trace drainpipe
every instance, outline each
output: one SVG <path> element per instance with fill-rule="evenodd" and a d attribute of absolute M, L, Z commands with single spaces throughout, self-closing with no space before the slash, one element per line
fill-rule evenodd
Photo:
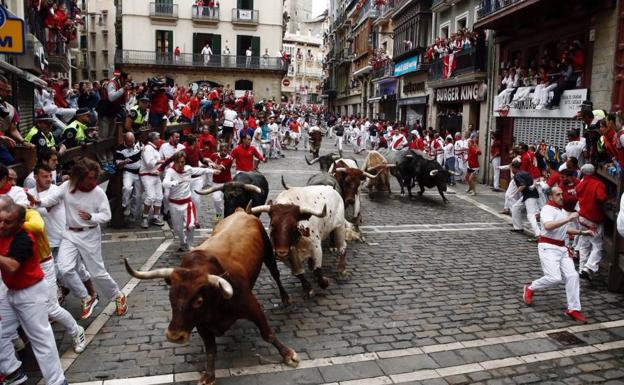
<path fill-rule="evenodd" d="M 486 138 L 485 137 L 486 146 L 484 150 L 485 155 L 484 160 L 485 165 L 484 182 L 488 182 L 490 173 L 491 163 L 489 160 L 489 156 L 491 141 L 492 124 L 496 124 L 493 115 L 494 102 L 495 82 L 497 73 L 496 68 L 496 56 L 497 50 L 494 42 L 495 36 L 495 30 L 487 30 L 488 40 L 487 50 L 488 56 L 486 72 L 488 74 L 487 81 L 488 82 L 487 89 L 488 104 L 487 113 Z"/>

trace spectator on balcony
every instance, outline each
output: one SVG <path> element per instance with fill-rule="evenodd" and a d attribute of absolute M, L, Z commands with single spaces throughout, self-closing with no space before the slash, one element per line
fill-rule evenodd
<path fill-rule="evenodd" d="M 503 79 L 503 81 L 506 86 L 495 98 L 495 110 L 500 110 L 504 106 L 508 105 L 510 101 L 512 96 L 515 92 L 519 86 L 520 80 L 519 74 L 517 73 L 516 69 L 512 67 L 509 71 L 509 74 L 507 78 Z"/>
<path fill-rule="evenodd" d="M 579 40 L 575 40 L 569 50 L 572 64 L 575 71 L 580 72 L 584 70 L 585 58 L 585 54 L 582 46 Z"/>
<path fill-rule="evenodd" d="M 270 57 L 268 52 L 268 48 L 265 48 L 265 51 L 263 55 L 262 56 L 262 66 L 264 67 L 268 67 L 269 63 L 269 59 Z"/>
<path fill-rule="evenodd" d="M 218 18 L 220 14 L 220 5 L 219 1 L 216 1 L 214 4 L 214 17 Z"/>
<path fill-rule="evenodd" d="M 178 63 L 180 60 L 180 56 L 181 52 L 179 46 L 176 46 L 174 50 L 174 62 Z"/>
<path fill-rule="evenodd" d="M 208 65 L 208 64 L 210 61 L 210 57 L 213 53 L 209 44 L 210 43 L 206 43 L 201 52 L 201 55 L 203 55 L 203 61 L 204 65 Z"/>
<path fill-rule="evenodd" d="M 559 106 L 560 100 L 562 95 L 564 91 L 575 88 L 576 84 L 577 77 L 573 67 L 572 63 L 566 54 L 562 59 L 561 64 L 561 68 L 560 77 L 556 85 L 553 89 L 553 98 L 546 106 L 547 109 L 552 109 Z"/>
<path fill-rule="evenodd" d="M 204 16 L 204 1 L 202 0 L 197 0 L 195 3 L 196 9 L 195 13 L 196 12 L 195 16 L 199 17 L 200 16 Z"/>
<path fill-rule="evenodd" d="M 212 17 L 210 18 L 214 17 L 214 8 L 215 4 L 213 0 L 208 0 L 207 3 L 207 16 Z"/>
<path fill-rule="evenodd" d="M 251 63 L 252 54 L 253 54 L 251 45 L 246 51 L 245 53 L 246 59 L 246 67 L 249 67 Z"/>

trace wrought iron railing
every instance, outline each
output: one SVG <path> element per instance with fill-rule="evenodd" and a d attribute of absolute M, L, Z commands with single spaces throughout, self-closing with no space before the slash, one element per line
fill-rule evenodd
<path fill-rule="evenodd" d="M 250 10 L 246 9 L 232 8 L 232 22 L 241 22 L 257 24 L 259 20 L 259 10 Z"/>
<path fill-rule="evenodd" d="M 527 0 L 482 0 L 481 3 L 480 8 L 478 11 L 478 20 L 489 16 L 499 12 L 500 11 L 513 5 L 526 1 Z"/>
<path fill-rule="evenodd" d="M 462 74 L 472 72 L 480 72 L 485 71 L 486 58 L 485 49 L 479 49 L 473 47 L 454 54 L 453 61 L 455 62 L 454 67 L 449 74 L 448 70 L 445 72 L 445 58 L 441 58 L 431 61 L 429 67 L 429 72 L 428 77 L 430 81 L 441 80 L 453 77 Z"/>
<path fill-rule="evenodd" d="M 288 72 L 288 62 L 279 57 L 238 56 L 234 55 L 207 55 L 188 53 L 183 53 L 179 55 L 175 55 L 171 52 L 137 51 L 138 50 L 117 50 L 115 58 L 115 64 L 163 65 L 168 66 L 187 66 L 217 68 L 247 69 L 262 70 L 276 70 Z"/>
<path fill-rule="evenodd" d="M 150 5 L 150 16 L 155 17 L 165 17 L 178 18 L 178 4 L 169 3 L 151 2 Z"/>
<path fill-rule="evenodd" d="M 202 6 L 192 5 L 192 19 L 196 21 L 218 21 L 220 14 L 220 8 L 214 7 Z"/>
<path fill-rule="evenodd" d="M 371 76 L 371 79 L 376 79 L 386 77 L 393 76 L 394 72 L 394 63 L 390 63 L 380 68 L 374 69 Z"/>

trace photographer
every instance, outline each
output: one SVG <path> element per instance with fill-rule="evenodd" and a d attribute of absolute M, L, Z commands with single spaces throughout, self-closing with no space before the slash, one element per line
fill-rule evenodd
<path fill-rule="evenodd" d="M 154 128 L 158 128 L 160 132 L 164 132 L 166 125 L 166 121 L 164 118 L 169 114 L 169 100 L 173 99 L 173 95 L 168 91 L 168 85 L 162 79 L 154 78 L 150 78 L 148 82 L 147 96 L 150 100 L 150 111 L 148 119 L 148 124 Z"/>
<path fill-rule="evenodd" d="M 102 138 L 111 137 L 114 133 L 116 119 L 123 119 L 125 101 L 126 103 L 127 93 L 130 87 L 131 77 L 128 73 L 121 71 L 101 89 L 101 99 L 98 105 L 98 115 L 101 117 L 100 122 L 100 130 Z"/>

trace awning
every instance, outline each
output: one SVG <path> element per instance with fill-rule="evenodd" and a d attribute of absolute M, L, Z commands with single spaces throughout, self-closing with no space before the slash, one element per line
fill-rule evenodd
<path fill-rule="evenodd" d="M 427 95 L 423 96 L 409 98 L 401 99 L 398 100 L 398 104 L 399 106 L 408 105 L 423 104 L 427 104 Z"/>
<path fill-rule="evenodd" d="M 381 96 L 377 97 L 368 98 L 368 103 L 372 103 L 379 102 L 381 100 Z"/>
<path fill-rule="evenodd" d="M 372 66 L 370 65 L 368 65 L 363 68 L 353 73 L 354 78 L 355 77 L 360 76 L 372 71 Z"/>
<path fill-rule="evenodd" d="M 26 71 L 21 70 L 21 69 L 10 64 L 3 60 L 0 60 L 0 68 L 8 71 L 13 73 L 22 78 L 34 84 L 39 86 L 46 87 L 47 83 L 36 76 Z"/>

